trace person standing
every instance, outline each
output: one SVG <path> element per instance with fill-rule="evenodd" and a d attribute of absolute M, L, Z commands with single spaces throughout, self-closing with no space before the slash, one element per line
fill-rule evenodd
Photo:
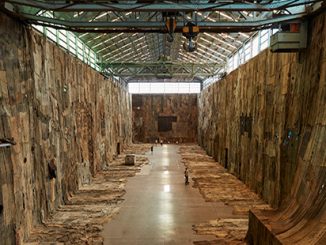
<path fill-rule="evenodd" d="M 186 166 L 184 173 L 185 179 L 185 183 L 186 185 L 189 184 L 189 183 L 188 177 L 189 178 L 188 174 L 189 176 L 188 169 Z"/>

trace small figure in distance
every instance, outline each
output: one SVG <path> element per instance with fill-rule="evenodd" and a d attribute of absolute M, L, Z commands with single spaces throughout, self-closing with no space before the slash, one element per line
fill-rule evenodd
<path fill-rule="evenodd" d="M 161 147 L 163 144 L 163 140 L 160 140 Z"/>
<path fill-rule="evenodd" d="M 151 146 L 151 151 L 153 154 L 153 146 Z"/>
<path fill-rule="evenodd" d="M 158 142 L 158 141 L 156 138 L 155 143 L 156 146 Z"/>
<path fill-rule="evenodd" d="M 186 167 L 184 172 L 185 180 L 185 185 L 189 184 L 189 183 L 188 176 L 189 178 L 188 173 L 188 168 Z"/>

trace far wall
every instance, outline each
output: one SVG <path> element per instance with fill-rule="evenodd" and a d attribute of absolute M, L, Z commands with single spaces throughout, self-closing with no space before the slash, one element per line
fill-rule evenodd
<path fill-rule="evenodd" d="M 187 95 L 132 95 L 133 127 L 133 142 L 155 142 L 156 139 L 161 139 L 165 142 L 169 142 L 174 143 L 178 141 L 179 143 L 186 142 L 196 142 L 197 134 L 197 122 L 198 118 L 197 105 L 197 95 L 193 94 Z"/>

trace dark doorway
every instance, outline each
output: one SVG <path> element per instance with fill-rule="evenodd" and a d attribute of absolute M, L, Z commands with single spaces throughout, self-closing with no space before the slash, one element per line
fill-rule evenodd
<path fill-rule="evenodd" d="M 121 151 L 121 146 L 119 141 L 117 144 L 117 155 L 120 155 Z"/>
<path fill-rule="evenodd" d="M 2 221 L 1 218 L 3 211 L 3 199 L 2 192 L 2 188 L 0 188 L 0 225 Z M 0 187 L 2 185 L 1 180 L 0 178 Z M 1 228 L 1 224 L 0 226 Z"/>
<path fill-rule="evenodd" d="M 225 161 L 224 166 L 227 170 L 228 168 L 228 148 L 225 148 Z"/>
<path fill-rule="evenodd" d="M 175 116 L 159 116 L 158 119 L 158 132 L 164 132 L 171 131 L 172 129 L 172 122 L 176 122 L 177 121 L 177 117 Z"/>

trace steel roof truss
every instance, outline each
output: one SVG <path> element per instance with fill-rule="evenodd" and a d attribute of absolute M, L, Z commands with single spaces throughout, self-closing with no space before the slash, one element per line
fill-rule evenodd
<path fill-rule="evenodd" d="M 80 2 L 67 3 L 64 1 L 50 3 L 33 0 L 8 0 L 5 2 L 26 6 L 55 11 L 60 11 L 64 12 L 69 11 L 77 12 L 82 11 L 92 11 L 96 12 L 103 11 L 117 11 L 121 12 L 128 11 L 150 12 L 155 11 L 166 12 L 187 11 L 185 12 L 194 11 L 202 11 L 200 12 L 214 11 L 269 11 L 281 9 L 321 1 L 311 0 L 295 0 L 273 1 L 269 3 L 259 4 L 248 2 L 236 2 L 220 1 L 217 3 L 199 3 L 195 4 L 189 3 L 175 3 L 171 2 L 165 3 L 154 3 L 150 4 L 136 3 L 131 4 L 127 3 L 106 3 L 84 2 L 86 3 Z"/>
<path fill-rule="evenodd" d="M 200 64 L 190 63 L 166 63 L 162 62 L 150 63 L 123 63 L 105 63 L 101 65 L 104 71 L 111 71 L 111 74 L 115 76 L 125 77 L 128 76 L 156 76 L 166 74 L 164 75 L 178 76 L 189 77 L 193 77 L 196 75 L 205 77 L 214 75 L 215 73 L 221 66 L 219 63 Z"/>

